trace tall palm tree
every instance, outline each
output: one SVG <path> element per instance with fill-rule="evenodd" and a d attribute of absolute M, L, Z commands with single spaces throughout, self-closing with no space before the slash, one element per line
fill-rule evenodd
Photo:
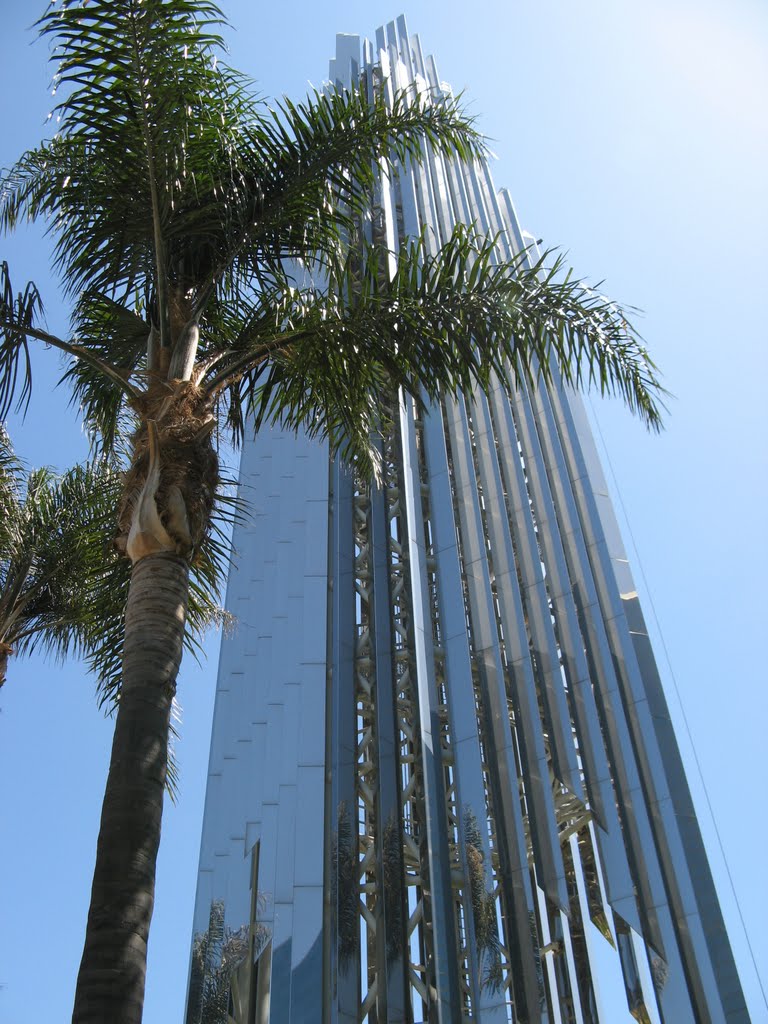
<path fill-rule="evenodd" d="M 0 686 L 6 682 L 9 656 L 30 654 L 39 646 L 55 656 L 84 655 L 104 666 L 106 690 L 111 692 L 119 682 L 108 662 L 112 660 L 104 646 L 103 620 L 108 620 L 110 632 L 117 632 L 111 621 L 123 617 L 118 594 L 126 574 L 117 559 L 104 559 L 120 485 L 117 474 L 100 465 L 77 466 L 59 477 L 47 468 L 27 471 L 16 455 L 6 430 L 0 425 Z M 95 605 L 101 609 L 97 620 L 94 616 Z"/>
<path fill-rule="evenodd" d="M 509 385 L 545 376 L 554 362 L 568 380 L 620 393 L 651 427 L 659 424 L 656 371 L 620 309 L 587 290 L 559 268 L 498 263 L 493 242 L 460 230 L 436 255 L 419 239 L 391 254 L 361 242 L 361 224 L 380 173 L 421 156 L 426 147 L 470 161 L 482 153 L 483 143 L 454 100 L 395 93 L 388 79 L 363 80 L 353 89 L 270 106 L 255 98 L 250 82 L 221 61 L 220 10 L 206 0 L 61 0 L 39 21 L 42 35 L 52 40 L 60 102 L 56 135 L 25 154 L 3 179 L 0 224 L 11 229 L 23 218 L 46 218 L 56 242 L 55 262 L 74 305 L 72 338 L 59 338 L 40 327 L 37 289 L 13 290 L 7 266 L 0 281 L 0 406 L 29 397 L 29 345 L 39 340 L 73 357 L 68 377 L 89 424 L 107 448 L 127 420 L 133 427 L 131 462 L 116 515 L 119 545 L 133 566 L 125 616 L 122 691 L 102 818 L 89 919 L 73 1017 L 77 1021 L 140 1021 L 160 824 L 170 709 L 180 660 L 190 565 L 209 529 L 218 475 L 217 425 L 225 423 L 239 440 L 247 422 L 303 427 L 355 459 L 362 471 L 377 470 L 374 443 L 383 400 L 399 387 L 419 400 L 490 383 L 495 374 Z"/>

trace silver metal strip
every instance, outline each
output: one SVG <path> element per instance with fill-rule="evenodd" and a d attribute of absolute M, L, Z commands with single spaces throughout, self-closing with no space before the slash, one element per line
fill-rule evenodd
<path fill-rule="evenodd" d="M 609 865 L 606 875 L 610 903 L 636 928 L 640 929 L 632 882 L 618 818 L 610 771 L 605 753 L 595 700 L 569 579 L 561 537 L 530 404 L 521 397 L 516 405 L 517 423 L 503 389 L 497 388 L 491 400 L 513 524 L 523 518 L 527 510 L 526 488 L 530 489 L 536 511 L 537 525 L 537 541 L 541 548 L 546 568 L 547 591 L 552 602 L 563 666 L 570 690 L 589 802 L 600 826 L 601 848 Z M 517 445 L 517 437 L 533 464 L 526 483 L 519 479 L 522 474 Z M 518 477 L 516 485 L 510 481 L 510 477 Z"/>
<path fill-rule="evenodd" d="M 637 661 L 637 668 L 648 703 L 650 722 L 656 737 L 660 762 L 651 757 L 651 764 L 663 769 L 665 783 L 679 832 L 680 846 L 670 854 L 670 868 L 678 873 L 682 849 L 692 884 L 687 896 L 688 905 L 694 899 L 702 923 L 695 925 L 696 960 L 711 963 L 726 1021 L 747 1024 L 749 1017 L 720 909 L 686 777 L 642 611 L 582 401 L 577 395 L 563 392 L 562 398 L 571 417 L 571 429 L 578 439 L 584 469 L 583 486 L 591 491 L 598 520 L 605 537 L 607 555 L 613 570 L 613 574 L 607 574 L 607 559 L 604 565 L 608 588 L 613 579 Z M 710 980 L 707 998 L 712 1000 L 712 984 Z M 665 835 L 669 835 L 666 823 L 661 823 Z M 706 943 L 708 955 L 704 952 L 702 942 Z M 659 805 L 664 805 L 663 797 L 659 796 Z"/>
<path fill-rule="evenodd" d="M 519 514 L 512 522 L 518 567 L 522 577 L 521 595 L 527 612 L 527 628 L 531 643 L 534 670 L 542 700 L 544 715 L 544 728 L 547 733 L 553 770 L 557 778 L 579 799 L 583 799 L 581 778 L 577 766 L 570 718 L 551 621 L 551 612 L 547 595 L 532 515 L 527 498 L 519 503 Z M 497 236 L 501 230 L 500 209 L 487 180 L 488 168 L 475 164 L 467 169 L 471 193 L 475 198 L 479 229 L 484 236 Z M 518 473 L 515 478 L 525 493 L 525 479 Z M 535 459 L 536 452 L 523 452 L 527 460 Z M 489 423 L 487 429 L 492 437 L 493 431 Z M 537 471 L 535 465 L 531 470 L 531 476 Z M 482 410 L 485 406 L 482 401 L 478 404 Z"/>
<path fill-rule="evenodd" d="M 461 1020 L 451 874 L 451 863 L 446 854 L 448 831 L 438 707 L 432 622 L 427 593 L 427 572 L 424 542 L 420 477 L 411 399 L 401 395 L 399 405 L 399 426 L 401 442 L 404 514 L 402 518 L 407 530 L 407 561 L 410 586 L 411 634 L 415 665 L 420 743 L 420 762 L 424 812 L 421 860 L 426 860 L 429 882 L 429 906 L 433 948 L 436 995 L 435 1007 L 439 1024 Z"/>
<path fill-rule="evenodd" d="M 374 668 L 375 748 L 377 789 L 375 794 L 374 815 L 375 827 L 374 840 L 378 870 L 379 899 L 376 904 L 375 964 L 378 983 L 376 1005 L 381 1020 L 404 1021 L 410 1018 L 406 958 L 406 906 L 403 882 L 402 842 L 400 838 L 402 811 L 399 795 L 399 747 L 394 664 L 395 646 L 391 618 L 389 547 L 389 526 L 385 491 L 375 485 L 370 492 L 370 548 L 372 585 L 369 601 L 372 606 L 372 640 Z"/>
<path fill-rule="evenodd" d="M 486 553 L 493 576 L 493 585 L 499 605 L 499 616 L 504 638 L 504 651 L 511 678 L 515 718 L 520 744 L 530 831 L 538 881 L 552 903 L 567 912 L 569 904 L 560 847 L 551 781 L 551 759 L 547 754 L 538 697 L 517 573 L 522 568 L 513 548 L 504 503 L 504 495 L 496 454 L 495 440 L 486 401 L 476 397 L 472 404 L 473 441 L 479 473 L 478 483 L 482 491 L 481 514 L 490 550 Z"/>
<path fill-rule="evenodd" d="M 327 946 L 325 957 L 323 1011 L 330 1024 L 357 1024 L 360 999 L 360 938 L 358 922 L 359 888 L 357 825 L 354 665 L 356 633 L 353 519 L 354 484 L 352 474 L 336 457 L 331 466 L 331 512 L 329 518 L 329 601 L 330 605 L 327 706 L 327 772 L 325 814 L 326 899 L 331 926 L 326 928 Z"/>
<path fill-rule="evenodd" d="M 692 882 L 684 867 L 686 859 L 651 716 L 648 698 L 619 595 L 604 534 L 574 426 L 570 407 L 563 390 L 552 388 L 552 401 L 556 414 L 565 456 L 597 589 L 597 597 L 612 653 L 637 757 L 638 766 L 650 813 L 656 845 L 661 863 L 689 989 L 697 1012 L 704 1021 L 725 1021 L 717 983 L 707 948 Z"/>
<path fill-rule="evenodd" d="M 477 492 L 473 481 L 472 455 L 465 415 L 460 401 L 445 403 L 445 420 L 450 443 L 454 499 L 457 505 L 462 551 L 462 567 L 471 621 L 472 649 L 484 703 L 483 736 L 496 822 L 500 873 L 511 947 L 509 951 L 513 966 L 515 1011 L 518 1017 L 545 1013 L 545 996 L 538 958 L 532 944 L 537 942 L 534 923 L 536 911 L 528 868 L 524 826 L 519 791 L 518 760 L 511 732 L 506 689 L 500 651 Z"/>
<path fill-rule="evenodd" d="M 479 1019 L 490 1024 L 507 1024 L 507 1002 L 502 979 L 502 960 L 498 947 L 494 892 L 493 853 L 487 822 L 489 817 L 465 609 L 462 597 L 462 581 L 452 494 L 441 412 L 433 408 L 425 411 L 423 422 L 424 457 L 429 481 L 431 514 L 430 519 L 439 611 L 440 644 L 444 653 L 444 674 L 457 794 L 457 813 L 463 874 L 470 897 L 471 912 L 467 915 L 472 999 Z"/>

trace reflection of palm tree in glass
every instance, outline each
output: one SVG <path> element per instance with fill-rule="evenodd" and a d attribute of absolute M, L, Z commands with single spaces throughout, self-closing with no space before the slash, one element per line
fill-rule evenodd
<path fill-rule="evenodd" d="M 356 953 L 358 942 L 358 882 L 357 869 L 358 859 L 353 844 L 350 816 L 346 803 L 342 801 L 339 805 L 337 815 L 337 831 L 333 838 L 332 853 L 332 905 L 337 920 L 339 964 L 343 969 L 347 967 Z"/>
<path fill-rule="evenodd" d="M 248 963 L 249 930 L 246 924 L 234 929 L 225 925 L 225 906 L 223 900 L 214 900 L 211 905 L 208 931 L 196 933 L 193 941 L 189 995 L 186 1024 L 246 1024 L 250 986 L 252 979 L 252 965 Z M 254 963 L 266 945 L 271 935 L 266 925 L 256 924 L 254 939 Z"/>
<path fill-rule="evenodd" d="M 465 808 L 464 829 L 470 888 L 470 897 L 472 906 L 478 955 L 481 966 L 481 985 L 486 985 L 495 991 L 500 987 L 502 980 L 501 949 L 499 937 L 494 893 L 486 889 L 484 863 L 485 859 L 481 836 L 475 815 L 469 808 Z"/>
<path fill-rule="evenodd" d="M 358 857 L 353 845 L 350 818 L 345 802 L 341 802 L 338 809 L 337 829 L 332 848 L 332 901 L 337 917 L 339 963 L 344 970 L 356 954 L 359 938 L 359 894 Z M 382 877 L 377 887 L 377 897 L 383 908 L 386 933 L 387 960 L 391 962 L 403 954 L 404 943 L 401 899 L 402 883 L 402 862 L 400 830 L 392 817 L 384 828 L 382 840 Z"/>
<path fill-rule="evenodd" d="M 402 900 L 403 874 L 402 857 L 402 844 L 400 828 L 392 815 L 384 828 L 382 854 L 383 874 L 378 897 L 383 900 L 386 925 L 386 942 L 387 958 L 390 963 L 402 955 L 404 947 Z"/>
<path fill-rule="evenodd" d="M 667 982 L 669 975 L 669 969 L 668 965 L 658 954 L 654 954 L 651 959 L 651 971 L 654 984 L 657 992 L 661 992 Z"/>

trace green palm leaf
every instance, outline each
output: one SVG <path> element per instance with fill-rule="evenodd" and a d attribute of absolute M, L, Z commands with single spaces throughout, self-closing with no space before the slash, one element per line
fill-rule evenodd
<path fill-rule="evenodd" d="M 284 271 L 281 286 L 261 293 L 230 348 L 220 352 L 201 379 L 213 396 L 228 392 L 229 409 L 239 409 L 246 401 L 258 425 L 277 423 L 328 438 L 370 469 L 376 452 L 370 438 L 377 429 L 379 412 L 393 388 L 402 387 L 416 398 L 437 399 L 442 392 L 488 388 L 494 375 L 513 387 L 549 379 L 555 365 L 568 383 L 578 386 L 587 383 L 606 393 L 619 392 L 652 429 L 660 427 L 659 386 L 654 364 L 620 308 L 562 270 L 562 259 L 555 258 L 547 268 L 548 253 L 530 267 L 527 251 L 510 263 L 498 263 L 495 241 L 479 239 L 462 227 L 436 254 L 430 254 L 426 240 L 414 240 L 394 256 L 392 276 L 381 273 L 382 247 L 370 245 L 346 251 L 328 274 L 316 274 L 325 285 L 297 288 Z"/>

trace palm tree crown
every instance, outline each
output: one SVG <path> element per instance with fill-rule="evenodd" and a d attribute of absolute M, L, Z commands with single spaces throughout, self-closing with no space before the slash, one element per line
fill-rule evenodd
<path fill-rule="evenodd" d="M 430 259 L 419 241 L 400 247 L 394 275 L 381 275 L 382 247 L 353 246 L 379 170 L 419 156 L 425 145 L 471 160 L 482 152 L 482 142 L 454 100 L 394 93 L 389 82 L 362 81 L 352 92 L 315 94 L 301 105 L 285 101 L 272 108 L 255 97 L 250 82 L 220 61 L 219 10 L 210 3 L 100 0 L 56 5 L 39 22 L 42 34 L 53 37 L 57 88 L 68 92 L 58 109 L 58 134 L 21 158 L 4 179 L 0 221 L 10 228 L 23 216 L 47 218 L 56 239 L 56 264 L 75 305 L 72 340 L 54 339 L 77 359 L 69 374 L 92 424 L 108 442 L 125 403 L 151 418 L 157 400 L 150 383 L 163 378 L 161 403 L 169 399 L 168 381 L 188 381 L 206 411 L 225 408 L 231 425 L 241 432 L 244 400 L 261 421 L 288 418 L 370 457 L 371 391 L 400 384 L 415 394 L 483 382 L 493 367 L 507 379 L 547 367 L 554 356 L 565 376 L 579 382 L 585 374 L 605 390 L 618 390 L 652 427 L 659 423 L 655 371 L 622 311 L 555 268 L 498 263 L 492 241 L 463 230 Z M 5 270 L 6 299 L 0 309 L 6 382 L 27 350 L 37 312 L 34 289 L 15 299 Z M 312 269 L 299 277 L 296 260 Z"/>

